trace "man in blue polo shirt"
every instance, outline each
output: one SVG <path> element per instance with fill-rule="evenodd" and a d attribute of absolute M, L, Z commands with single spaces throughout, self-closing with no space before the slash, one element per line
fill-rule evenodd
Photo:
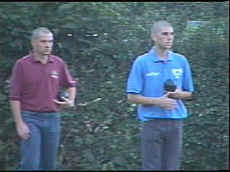
<path fill-rule="evenodd" d="M 186 108 L 184 105 L 182 100 L 186 99 L 190 99 L 194 90 L 190 66 L 186 58 L 182 55 L 170 51 L 173 44 L 174 36 L 174 31 L 172 25 L 166 21 L 159 21 L 154 23 L 151 30 L 151 37 L 155 45 L 149 52 L 137 58 L 134 62 L 128 78 L 127 87 L 128 101 L 138 104 L 138 117 L 143 123 L 143 127 L 141 133 L 141 144 L 142 166 L 142 170 L 178 170 L 180 167 L 180 161 L 182 153 L 183 127 L 183 119 L 188 116 Z M 164 85 L 167 80 L 170 80 L 177 88 L 173 91 L 166 91 Z"/>

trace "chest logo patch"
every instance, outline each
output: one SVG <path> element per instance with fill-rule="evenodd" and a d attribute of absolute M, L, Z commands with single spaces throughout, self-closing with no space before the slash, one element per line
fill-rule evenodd
<path fill-rule="evenodd" d="M 161 73 L 157 72 L 149 72 L 151 73 L 147 73 L 146 76 L 157 76 Z"/>
<path fill-rule="evenodd" d="M 180 78 L 182 76 L 183 72 L 182 68 L 177 68 L 179 69 L 172 69 L 172 72 L 175 77 L 176 78 Z"/>
<path fill-rule="evenodd" d="M 51 77 L 57 79 L 59 78 L 59 73 L 58 72 L 54 70 L 55 71 L 51 71 Z"/>

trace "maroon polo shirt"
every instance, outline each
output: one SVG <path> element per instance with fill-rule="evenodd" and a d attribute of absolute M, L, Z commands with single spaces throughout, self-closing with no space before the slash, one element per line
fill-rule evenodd
<path fill-rule="evenodd" d="M 66 63 L 59 57 L 52 55 L 49 56 L 47 64 L 42 64 L 37 60 L 36 60 L 31 53 L 30 55 L 24 57 L 18 60 L 15 65 L 12 72 L 10 93 L 9 100 L 16 100 L 20 101 L 21 105 L 21 111 L 48 112 L 57 112 L 60 110 L 59 106 L 53 101 L 57 96 L 59 89 L 65 87 L 63 88 L 76 87 L 76 82 L 72 78 L 68 70 Z"/>

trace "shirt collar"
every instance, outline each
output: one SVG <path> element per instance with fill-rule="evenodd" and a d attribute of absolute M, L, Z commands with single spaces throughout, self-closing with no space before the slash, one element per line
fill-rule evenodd
<path fill-rule="evenodd" d="M 165 60 L 161 59 L 156 53 L 154 50 L 154 48 L 152 48 L 148 53 L 151 57 L 155 63 L 162 62 L 168 62 L 173 60 L 172 56 L 172 52 L 170 51 L 168 51 L 168 58 Z"/>
<path fill-rule="evenodd" d="M 32 53 L 30 54 L 32 58 L 32 62 L 35 63 L 41 62 L 39 60 L 35 59 L 35 58 Z M 49 54 L 48 59 L 48 63 L 52 63 L 54 60 L 51 54 L 50 56 Z"/>

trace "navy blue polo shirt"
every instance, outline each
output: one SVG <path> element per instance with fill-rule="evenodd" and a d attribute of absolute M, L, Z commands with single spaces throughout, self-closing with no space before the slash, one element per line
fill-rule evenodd
<path fill-rule="evenodd" d="M 177 87 L 184 91 L 194 92 L 194 90 L 191 72 L 189 63 L 185 57 L 179 54 L 169 51 L 167 60 L 164 61 L 157 56 L 153 48 L 147 53 L 138 57 L 134 62 L 128 78 L 127 87 L 126 92 L 130 94 L 139 94 L 146 97 L 156 97 L 154 98 L 160 97 L 164 95 L 164 90 L 163 86 L 165 81 L 169 79 L 173 80 Z M 172 110 L 167 110 L 157 106 L 148 106 L 138 105 L 138 116 L 141 121 L 147 121 L 154 118 L 158 118 L 181 119 L 186 118 L 188 115 L 187 110 L 182 100 L 177 100 L 177 107 Z"/>

